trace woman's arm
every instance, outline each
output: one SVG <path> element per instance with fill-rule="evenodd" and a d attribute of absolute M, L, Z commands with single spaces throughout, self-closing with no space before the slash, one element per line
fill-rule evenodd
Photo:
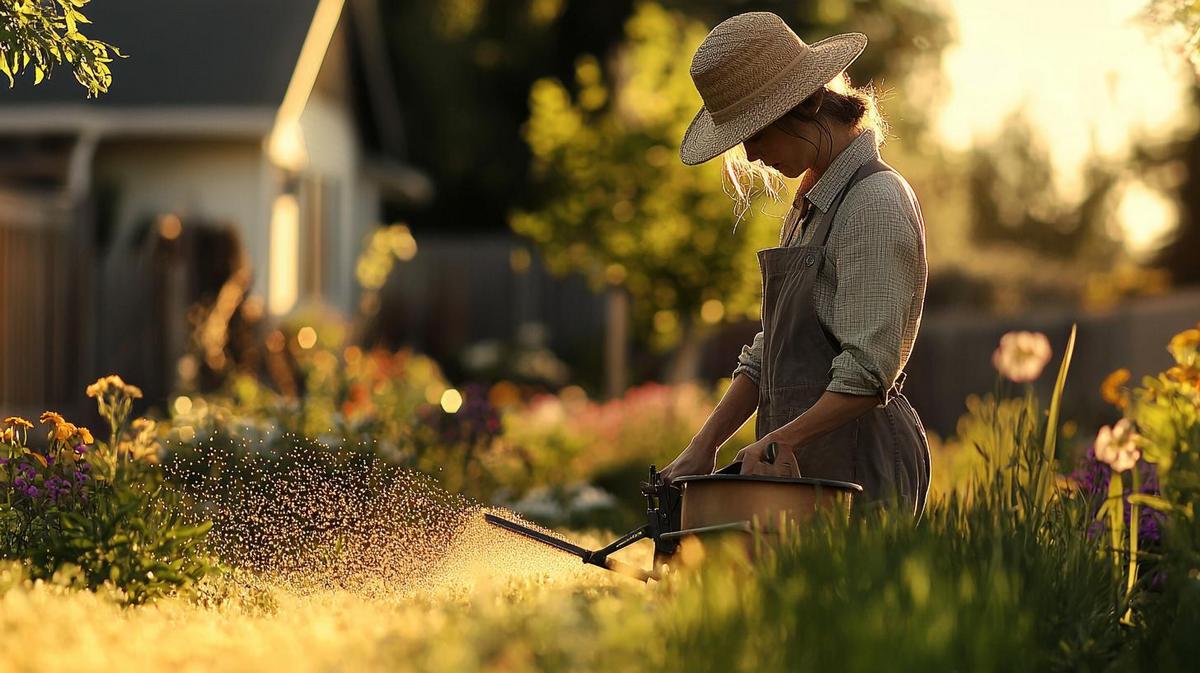
<path fill-rule="evenodd" d="M 759 395 L 758 385 L 750 376 L 743 372 L 737 375 L 717 406 L 689 444 L 677 458 L 661 470 L 660 474 L 668 481 L 683 476 L 712 473 L 715 467 L 716 456 L 722 444 L 741 426 L 757 407 Z"/>
<path fill-rule="evenodd" d="M 835 392 L 826 390 L 813 406 L 799 416 L 768 435 L 764 442 L 777 442 L 783 448 L 794 450 L 857 418 L 880 404 L 880 398 L 873 395 L 858 395 Z"/>
<path fill-rule="evenodd" d="M 723 443 L 738 430 L 756 409 L 759 401 L 759 388 L 752 378 L 744 373 L 740 373 L 735 378 L 692 442 L 711 451 L 715 455 Z"/>
<path fill-rule="evenodd" d="M 797 449 L 863 414 L 880 404 L 880 398 L 873 395 L 857 395 L 841 393 L 826 390 L 814 405 L 793 420 L 739 451 L 735 459 L 743 463 L 742 474 L 790 476 L 788 465 L 781 461 L 770 464 L 765 463 L 763 457 L 769 444 L 776 443 L 781 455 L 786 450 L 794 455 Z"/>

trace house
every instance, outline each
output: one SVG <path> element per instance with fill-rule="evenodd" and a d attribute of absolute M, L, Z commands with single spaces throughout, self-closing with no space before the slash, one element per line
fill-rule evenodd
<path fill-rule="evenodd" d="M 117 46 L 128 58 L 113 61 L 110 92 L 90 101 L 65 67 L 37 87 L 24 77 L 12 89 L 0 88 L 0 394 L 0 411 L 29 413 L 78 400 L 91 377 L 115 371 L 163 395 L 173 386 L 177 361 L 189 341 L 187 307 L 210 275 L 242 274 L 244 295 L 259 301 L 268 314 L 281 317 L 311 298 L 348 312 L 357 302 L 354 265 L 365 235 L 382 220 L 388 207 L 418 204 L 430 198 L 432 185 L 422 173 L 406 165 L 400 106 L 374 0 L 171 0 L 107 0 L 89 5 L 90 35 Z"/>

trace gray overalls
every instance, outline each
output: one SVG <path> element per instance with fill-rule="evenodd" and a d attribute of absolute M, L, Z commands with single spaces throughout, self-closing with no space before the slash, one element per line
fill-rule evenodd
<path fill-rule="evenodd" d="M 797 418 L 819 399 L 829 385 L 831 362 L 843 349 L 819 322 L 813 302 L 813 290 L 836 211 L 851 188 L 871 173 L 892 169 L 880 160 L 870 160 L 857 170 L 824 214 L 810 207 L 809 214 L 816 212 L 815 221 L 806 226 L 818 226 L 809 245 L 770 248 L 758 251 L 763 283 L 762 317 L 764 337 L 756 434 L 758 439 Z M 906 375 L 902 371 L 888 395 L 888 404 L 877 406 L 858 418 L 796 449 L 797 463 L 802 476 L 860 483 L 865 491 L 856 500 L 856 510 L 859 506 L 894 505 L 919 517 L 924 510 L 930 479 L 930 457 L 927 439 L 919 417 L 900 390 Z"/>

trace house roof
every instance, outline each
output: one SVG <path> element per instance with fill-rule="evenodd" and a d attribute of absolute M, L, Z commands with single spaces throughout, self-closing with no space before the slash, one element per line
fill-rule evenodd
<path fill-rule="evenodd" d="M 113 79 L 108 92 L 89 100 L 68 67 L 58 67 L 50 78 L 35 86 L 26 74 L 10 89 L 0 82 L 0 135 L 83 133 L 99 137 L 116 135 L 260 138 L 272 129 L 296 72 L 305 40 L 316 26 L 319 6 L 341 7 L 340 20 L 350 36 L 352 79 L 360 85 L 352 94 L 354 111 L 369 152 L 390 182 L 410 184 L 414 175 L 423 179 L 418 194 L 428 190 L 427 178 L 405 166 L 403 171 L 393 170 L 406 152 L 400 124 L 401 110 L 375 0 L 281 0 L 106 0 L 87 5 L 88 36 L 112 44 L 129 57 L 110 62 Z"/>
<path fill-rule="evenodd" d="M 12 89 L 0 86 L 0 109 L 17 106 L 78 105 L 88 109 L 210 106 L 228 108 L 277 107 L 283 97 L 314 14 L 318 0 L 170 0 L 107 0 L 88 4 L 86 11 L 92 24 L 86 34 L 114 45 L 130 58 L 112 61 L 113 80 L 108 93 L 90 101 L 67 67 L 58 67 L 51 78 L 36 87 L 23 75 Z"/>

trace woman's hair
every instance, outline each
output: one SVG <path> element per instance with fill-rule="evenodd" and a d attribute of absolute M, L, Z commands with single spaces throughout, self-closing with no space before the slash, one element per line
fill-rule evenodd
<path fill-rule="evenodd" d="M 860 131 L 870 129 L 876 132 L 877 142 L 882 143 L 889 128 L 879 109 L 877 94 L 872 84 L 855 88 L 844 71 L 786 113 L 775 125 L 789 118 L 805 121 L 831 121 Z M 753 199 L 761 192 L 778 201 L 784 183 L 782 174 L 759 161 L 747 162 L 744 144 L 740 143 L 723 154 L 723 190 L 734 200 L 736 221 L 740 221 L 749 210 Z M 792 133 L 784 127 L 780 127 L 786 132 Z"/>

